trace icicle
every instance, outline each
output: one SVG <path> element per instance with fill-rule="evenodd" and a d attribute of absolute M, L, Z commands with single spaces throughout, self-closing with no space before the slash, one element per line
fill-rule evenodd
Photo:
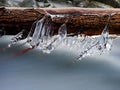
<path fill-rule="evenodd" d="M 39 20 L 36 24 L 36 26 L 34 32 L 31 39 L 30 36 L 28 36 L 28 41 L 32 47 L 37 47 L 39 44 L 39 37 L 40 39 L 42 28 L 43 30 L 44 20 L 46 18 L 43 18 Z M 32 31 L 31 30 L 31 32 L 32 32 Z M 31 33 L 30 32 L 30 34 L 31 34 Z"/>
<path fill-rule="evenodd" d="M 61 25 L 61 26 L 58 31 L 58 35 L 61 36 L 59 38 L 61 39 L 66 37 L 67 35 L 67 31 L 66 24 L 65 24 Z"/>
<path fill-rule="evenodd" d="M 34 27 L 32 27 L 32 28 L 27 38 L 28 40 L 26 41 L 30 43 L 29 44 L 33 47 L 38 47 L 38 45 L 41 50 L 44 46 L 46 46 L 48 38 L 50 37 L 51 25 L 51 17 L 48 17 L 46 16 L 44 17 L 40 20 L 34 23 L 33 26 L 35 25 L 36 23 L 35 29 L 34 31 Z"/>
<path fill-rule="evenodd" d="M 36 26 L 36 23 L 39 21 L 35 21 L 32 25 L 32 26 L 29 33 L 28 34 L 27 39 L 26 37 L 26 42 L 30 44 L 30 42 L 31 42 L 34 31 L 34 30 Z"/>
<path fill-rule="evenodd" d="M 23 39 L 23 36 L 24 30 L 23 30 L 20 32 L 11 39 L 10 44 L 8 44 L 8 47 L 12 47 L 10 46 L 14 45 Z"/>
<path fill-rule="evenodd" d="M 50 41 L 48 46 L 43 49 L 43 52 L 46 53 L 50 53 L 52 51 L 61 44 L 64 39 L 66 38 L 67 34 L 66 24 L 65 24 L 61 25 L 61 26 L 58 31 L 58 35 L 52 37 Z"/>
<path fill-rule="evenodd" d="M 49 40 L 51 37 L 50 33 L 51 31 L 51 17 L 47 17 L 45 20 L 45 22 L 43 28 L 41 32 L 41 36 L 39 37 L 40 41 L 39 48 L 42 49 L 48 45 Z"/>

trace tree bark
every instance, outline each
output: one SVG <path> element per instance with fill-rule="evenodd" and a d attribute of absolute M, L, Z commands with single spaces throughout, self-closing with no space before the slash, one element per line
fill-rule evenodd
<path fill-rule="evenodd" d="M 44 16 L 46 15 L 50 15 L 53 17 L 52 22 L 52 29 L 55 34 L 56 34 L 61 24 L 66 23 L 67 27 L 68 34 L 72 34 L 75 35 L 80 34 L 93 35 L 97 35 L 101 34 L 102 31 L 107 23 L 110 25 L 109 30 L 110 30 L 110 34 L 114 34 L 119 35 L 120 33 L 120 29 L 119 31 L 120 25 L 120 9 L 110 9 L 92 8 L 74 8 L 76 7 L 68 8 L 36 8 L 38 9 L 30 8 L 18 8 L 12 7 L 14 8 L 6 7 L 1 7 L 0 10 L 0 29 L 4 30 L 5 31 L 7 35 L 14 35 L 18 33 L 19 32 L 24 29 L 25 31 L 25 37 L 29 31 L 32 25 L 35 21 L 40 19 Z M 108 22 L 109 15 L 110 17 L 111 15 L 110 21 Z"/>

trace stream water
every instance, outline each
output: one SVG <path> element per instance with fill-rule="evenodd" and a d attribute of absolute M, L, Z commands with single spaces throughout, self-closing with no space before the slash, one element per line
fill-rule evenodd
<path fill-rule="evenodd" d="M 80 62 L 70 64 L 71 60 L 72 62 L 77 55 L 78 57 L 78 53 L 75 51 L 66 47 L 59 47 L 54 51 L 50 54 L 43 54 L 39 49 L 35 49 L 23 54 L 13 58 L 8 57 L 15 53 L 25 49 L 29 47 L 27 45 L 21 46 L 12 47 L 8 49 L 4 52 L 0 54 L 0 90 L 62 90 L 112 90 L 119 90 L 120 86 L 120 59 L 119 61 L 120 55 L 120 38 L 117 39 L 113 41 L 113 46 L 111 52 L 107 55 L 105 54 L 101 56 L 87 57 L 83 58 Z M 0 46 L 1 48 L 5 46 L 9 43 L 11 36 L 3 36 L 0 41 Z"/>

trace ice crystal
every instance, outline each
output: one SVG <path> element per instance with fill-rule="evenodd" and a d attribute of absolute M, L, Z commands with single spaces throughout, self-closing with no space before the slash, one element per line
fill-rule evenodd
<path fill-rule="evenodd" d="M 82 59 L 83 57 L 91 55 L 100 55 L 104 53 L 106 53 L 111 49 L 111 45 L 112 45 L 110 40 L 109 37 L 109 24 L 106 24 L 106 25 L 101 34 L 102 35 L 96 36 L 89 36 L 81 35 L 72 37 L 68 36 L 67 35 L 67 28 L 65 23 L 61 25 L 58 31 L 58 34 L 56 35 L 51 36 L 50 33 L 52 31 L 51 28 L 51 22 L 47 23 L 49 22 L 46 20 L 45 21 L 45 17 L 41 19 L 36 23 L 35 29 L 32 33 L 31 39 L 29 41 L 31 42 L 29 42 L 32 47 L 39 47 L 39 49 L 43 51 L 45 53 L 49 53 L 54 50 L 60 45 L 63 44 L 67 46 L 71 49 L 76 49 L 79 54 L 79 55 L 76 59 L 76 61 L 78 61 Z M 50 17 L 53 18 L 53 17 L 54 16 Z"/>
<path fill-rule="evenodd" d="M 37 21 L 34 23 L 33 24 L 29 34 L 28 35 L 27 39 L 26 37 L 26 42 L 28 43 L 30 47 L 34 48 L 38 48 L 39 49 L 45 53 L 50 53 L 54 50 L 59 46 L 61 45 L 61 44 L 66 46 L 70 48 L 71 49 L 75 49 L 78 54 L 79 52 L 79 56 L 75 58 L 75 61 L 78 61 L 87 56 L 96 55 L 100 55 L 104 53 L 107 53 L 111 48 L 112 43 L 110 38 L 109 37 L 109 24 L 107 23 L 102 32 L 101 35 L 95 36 L 87 36 L 83 34 L 76 36 L 71 36 L 67 35 L 67 28 L 66 23 L 64 23 L 60 26 L 58 30 L 58 34 L 54 35 L 51 35 L 52 29 L 52 24 L 53 16 L 51 17 L 47 17 L 47 19 L 46 16 L 41 19 Z M 11 43 L 7 46 L 11 47 L 10 46 L 15 44 L 21 40 L 22 39 L 23 31 L 16 35 L 11 39 Z"/>
<path fill-rule="evenodd" d="M 22 31 L 18 33 L 18 34 L 13 37 L 8 45 L 8 47 L 10 47 L 23 39 L 23 34 L 24 30 L 22 30 Z"/>

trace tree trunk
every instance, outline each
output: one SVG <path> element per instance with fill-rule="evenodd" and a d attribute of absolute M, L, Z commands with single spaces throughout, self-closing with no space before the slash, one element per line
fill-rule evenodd
<path fill-rule="evenodd" d="M 110 24 L 109 31 L 110 29 L 110 34 L 114 34 L 119 35 L 120 33 L 120 29 L 119 31 L 120 25 L 120 9 L 110 9 L 92 8 L 74 8 L 76 7 L 68 8 L 39 8 L 35 9 L 31 8 L 18 8 L 12 7 L 14 8 L 6 7 L 7 8 L 1 7 L 0 10 L 0 29 L 3 29 L 6 33 L 8 35 L 14 35 L 18 33 L 19 32 L 24 29 L 26 32 L 25 36 L 29 32 L 32 25 L 35 21 L 40 19 L 47 14 L 52 15 L 53 19 L 52 20 L 52 31 L 53 29 L 54 33 L 58 33 L 57 32 L 61 24 L 66 23 L 67 27 L 68 34 L 74 34 L 74 35 L 78 34 L 95 35 L 101 34 L 102 31 L 106 24 L 108 23 Z M 110 21 L 108 20 L 109 16 L 111 16 Z"/>

